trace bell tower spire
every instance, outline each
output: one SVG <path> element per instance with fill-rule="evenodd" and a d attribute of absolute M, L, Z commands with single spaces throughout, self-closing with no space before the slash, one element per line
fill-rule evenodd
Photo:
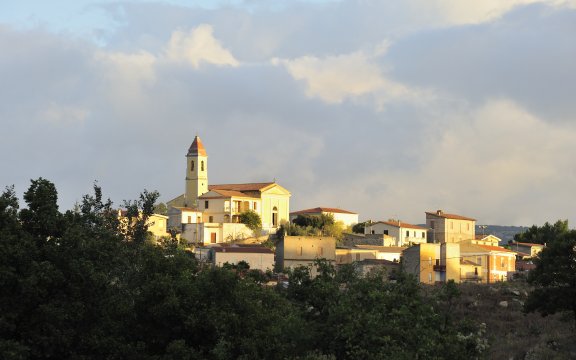
<path fill-rule="evenodd" d="M 195 136 L 186 156 L 187 164 L 185 197 L 184 202 L 184 206 L 196 208 L 198 207 L 198 197 L 209 191 L 208 190 L 207 159 L 207 154 L 199 136 Z"/>

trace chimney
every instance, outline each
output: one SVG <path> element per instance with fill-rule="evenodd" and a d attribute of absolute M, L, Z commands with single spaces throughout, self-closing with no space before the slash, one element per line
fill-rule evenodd
<path fill-rule="evenodd" d="M 438 214 L 436 215 L 442 215 L 443 213 L 443 211 L 439 209 L 439 211 L 438 209 L 436 213 Z"/>

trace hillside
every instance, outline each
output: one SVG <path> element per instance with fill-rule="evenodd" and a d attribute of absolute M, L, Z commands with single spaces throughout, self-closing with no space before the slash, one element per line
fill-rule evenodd
<path fill-rule="evenodd" d="M 455 319 L 467 319 L 480 323 L 486 323 L 486 334 L 489 345 L 485 358 L 494 359 L 576 359 L 576 346 L 574 325 L 572 315 L 560 314 L 543 317 L 536 313 L 524 314 L 521 309 L 531 288 L 523 281 L 514 281 L 507 283 L 500 283 L 489 285 L 463 284 L 460 287 L 461 293 L 453 308 L 453 315 Z"/>

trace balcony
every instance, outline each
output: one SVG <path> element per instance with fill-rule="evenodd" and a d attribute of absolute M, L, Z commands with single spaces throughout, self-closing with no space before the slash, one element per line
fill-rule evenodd
<path fill-rule="evenodd" d="M 434 265 L 433 266 L 433 270 L 439 272 L 446 272 L 446 265 L 436 264 Z"/>

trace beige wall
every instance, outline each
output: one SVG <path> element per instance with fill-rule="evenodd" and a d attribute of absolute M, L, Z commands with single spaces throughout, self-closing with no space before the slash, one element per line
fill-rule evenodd
<path fill-rule="evenodd" d="M 336 241 L 334 237 L 294 236 L 286 236 L 278 242 L 276 248 L 276 265 L 278 270 L 289 268 L 293 268 L 301 265 L 308 266 L 313 264 L 314 260 L 322 258 L 332 262 L 336 261 Z"/>
<path fill-rule="evenodd" d="M 152 233 L 157 240 L 161 237 L 168 236 L 167 229 L 167 225 L 168 217 L 163 215 L 156 214 L 152 214 L 149 218 L 147 223 L 148 227 L 148 231 Z"/>
<path fill-rule="evenodd" d="M 262 270 L 260 271 L 273 270 L 274 268 L 274 253 L 247 253 L 225 252 L 218 252 L 214 251 L 214 264 L 217 266 L 221 266 L 227 262 L 230 264 L 236 264 L 241 261 L 244 261 L 248 263 L 251 269 Z"/>
<path fill-rule="evenodd" d="M 207 156 L 197 155 L 199 156 L 187 156 L 186 159 L 187 163 L 186 170 L 186 183 L 184 205 L 191 207 L 195 206 L 199 196 L 208 192 L 208 163 Z M 192 169 L 192 163 L 194 164 Z"/>
<path fill-rule="evenodd" d="M 407 273 L 415 275 L 418 280 L 422 283 L 431 284 L 441 280 L 439 273 L 434 271 L 434 266 L 436 263 L 436 259 L 440 259 L 440 244 L 427 244 L 421 244 L 415 245 L 403 251 L 403 268 Z"/>
<path fill-rule="evenodd" d="M 335 253 L 336 255 L 336 265 L 345 264 L 350 264 L 356 261 L 361 261 L 365 259 L 377 259 L 378 250 L 361 249 L 355 248 L 337 248 Z"/>
<path fill-rule="evenodd" d="M 276 229 L 281 224 L 289 221 L 289 213 L 290 211 L 289 206 L 290 194 L 275 188 L 270 189 L 262 192 L 261 197 L 261 212 L 262 228 L 271 230 Z M 273 210 L 276 206 L 277 214 L 276 224 L 273 224 Z"/>
<path fill-rule="evenodd" d="M 387 224 L 381 222 L 377 222 L 365 227 L 365 234 L 384 234 L 387 232 L 388 235 L 392 237 L 396 240 L 394 246 L 406 246 L 411 244 L 427 243 L 426 234 L 426 229 L 417 229 L 405 227 L 400 227 Z"/>
<path fill-rule="evenodd" d="M 434 228 L 430 231 L 432 235 L 430 240 L 437 243 L 446 242 L 460 242 L 464 240 L 475 239 L 475 221 L 454 219 L 437 216 L 426 213 L 426 223 L 428 228 Z"/>

